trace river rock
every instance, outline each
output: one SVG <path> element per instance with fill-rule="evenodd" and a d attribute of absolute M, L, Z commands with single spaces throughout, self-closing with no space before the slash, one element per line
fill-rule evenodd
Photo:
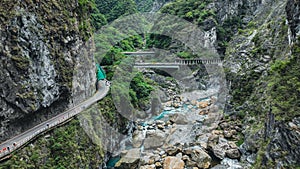
<path fill-rule="evenodd" d="M 186 116 L 186 115 L 179 113 L 175 113 L 177 114 L 172 114 L 171 117 L 170 121 L 173 123 L 178 124 L 188 124 L 189 122 L 189 121 Z"/>
<path fill-rule="evenodd" d="M 182 160 L 186 161 L 187 160 L 189 159 L 189 156 L 187 155 L 183 155 Z"/>
<path fill-rule="evenodd" d="M 213 130 L 212 133 L 216 135 L 221 135 L 223 133 L 222 130 Z"/>
<path fill-rule="evenodd" d="M 146 149 L 155 148 L 159 147 L 163 145 L 165 140 L 167 136 L 168 135 L 164 132 L 160 130 L 150 130 L 152 131 L 147 131 L 145 140 L 144 141 L 144 148 Z"/>
<path fill-rule="evenodd" d="M 179 158 L 170 156 L 167 156 L 164 161 L 163 165 L 163 169 L 184 169 L 184 161 Z"/>
<path fill-rule="evenodd" d="M 181 152 L 177 154 L 176 153 L 176 157 L 181 159 L 183 156 Z"/>
<path fill-rule="evenodd" d="M 160 161 L 161 160 L 161 156 L 158 154 L 154 154 L 150 156 L 150 160 L 151 158 L 154 162 L 153 163 L 157 161 Z"/>
<path fill-rule="evenodd" d="M 148 165 L 142 166 L 138 169 L 155 169 L 156 168 L 154 164 L 152 165 Z"/>
<path fill-rule="evenodd" d="M 209 109 L 202 109 L 201 111 L 200 109 L 199 115 L 205 115 L 209 113 Z"/>
<path fill-rule="evenodd" d="M 195 166 L 193 167 L 197 166 L 197 162 L 191 160 L 190 157 L 187 157 L 185 160 L 185 165 L 189 167 Z"/>
<path fill-rule="evenodd" d="M 174 109 L 172 107 L 172 101 L 167 101 L 169 102 L 165 102 L 164 105 L 166 108 L 170 108 L 170 110 Z"/>
<path fill-rule="evenodd" d="M 127 154 L 128 150 L 124 150 L 122 151 L 121 151 L 120 155 L 123 156 L 125 156 Z"/>
<path fill-rule="evenodd" d="M 232 132 L 228 131 L 229 130 L 224 130 L 224 137 L 227 138 L 231 138 L 232 136 Z"/>
<path fill-rule="evenodd" d="M 159 155 L 162 155 L 166 153 L 165 151 L 161 150 L 159 153 Z"/>
<path fill-rule="evenodd" d="M 170 111 L 174 109 L 173 107 L 165 107 L 164 110 L 166 111 Z"/>
<path fill-rule="evenodd" d="M 150 159 L 148 164 L 150 164 L 150 165 L 155 163 L 155 160 L 154 159 Z"/>
<path fill-rule="evenodd" d="M 143 126 L 138 125 L 137 128 L 138 130 L 142 131 L 143 130 Z"/>
<path fill-rule="evenodd" d="M 223 146 L 218 144 L 214 146 L 213 146 L 212 150 L 215 156 L 219 158 L 220 159 L 224 159 L 225 158 L 226 152 L 225 152 L 223 147 L 221 147 Z"/>
<path fill-rule="evenodd" d="M 133 148 L 135 149 L 128 150 L 127 154 L 118 161 L 115 166 L 116 169 L 134 169 L 138 168 L 138 164 L 140 160 L 140 154 L 141 156 L 140 149 L 138 148 Z"/>
<path fill-rule="evenodd" d="M 217 113 L 219 111 L 219 107 L 215 105 L 211 105 L 209 108 L 209 112 L 212 113 Z"/>
<path fill-rule="evenodd" d="M 226 154 L 226 151 L 230 149 L 230 145 L 229 145 L 227 140 L 221 137 L 220 137 L 218 141 L 218 144 L 214 147 L 213 148 L 215 155 L 221 159 L 225 159 L 224 158 Z"/>
<path fill-rule="evenodd" d="M 165 122 L 161 120 L 157 120 L 155 121 L 156 125 L 164 125 Z"/>
<path fill-rule="evenodd" d="M 214 155 L 220 159 L 224 159 L 226 156 L 233 159 L 237 159 L 240 158 L 241 155 L 239 151 L 237 146 L 236 146 L 234 142 L 230 142 L 223 138 L 218 136 L 219 135 L 213 135 L 209 138 L 208 143 L 208 147 L 214 154 Z"/>
<path fill-rule="evenodd" d="M 229 158 L 234 159 L 239 159 L 241 155 L 238 149 L 230 149 L 226 151 L 226 154 Z"/>
<path fill-rule="evenodd" d="M 202 101 L 197 103 L 197 107 L 203 109 L 201 108 L 205 108 L 209 106 L 210 104 L 210 102 L 208 101 Z"/>
<path fill-rule="evenodd" d="M 158 125 L 157 124 L 157 128 L 161 130 L 165 129 L 164 125 L 160 125 L 162 124 Z"/>
<path fill-rule="evenodd" d="M 190 156 L 191 161 L 196 162 L 194 163 L 189 163 L 189 166 L 187 163 L 187 166 L 191 167 L 195 167 L 204 168 L 204 169 L 209 168 L 209 167 L 211 163 L 211 157 L 204 151 L 198 146 L 194 146 L 196 147 L 191 147 L 184 149 L 184 153 Z"/>
<path fill-rule="evenodd" d="M 174 103 L 171 105 L 175 108 L 179 108 L 180 106 L 180 104 L 178 103 Z"/>
<path fill-rule="evenodd" d="M 149 153 L 145 153 L 147 154 L 142 154 L 142 157 L 140 159 L 140 164 L 143 165 L 149 164 L 153 164 L 155 162 L 152 163 L 149 161 L 154 159 L 151 159 L 151 156 L 155 154 Z"/>
<path fill-rule="evenodd" d="M 192 99 L 191 103 L 194 107 L 195 106 L 197 105 L 197 101 L 193 100 Z"/>
<path fill-rule="evenodd" d="M 140 147 L 142 145 L 144 138 L 144 136 L 143 131 L 136 130 L 133 134 L 132 143 L 134 148 Z"/>
<path fill-rule="evenodd" d="M 168 126 L 172 124 L 172 122 L 171 121 L 167 121 L 165 124 L 165 126 Z"/>
<path fill-rule="evenodd" d="M 173 156 L 182 151 L 182 148 L 180 147 L 173 146 L 166 148 L 165 152 L 166 150 L 166 152 L 169 156 Z"/>
<path fill-rule="evenodd" d="M 162 165 L 161 162 L 157 162 L 156 161 L 155 166 L 159 168 L 163 166 Z"/>
<path fill-rule="evenodd" d="M 208 142 L 208 148 L 212 148 L 213 146 L 217 144 L 220 136 L 214 133 L 210 136 L 209 135 Z"/>
<path fill-rule="evenodd" d="M 229 124 L 226 122 L 224 122 L 218 125 L 223 129 L 225 129 L 229 128 Z"/>

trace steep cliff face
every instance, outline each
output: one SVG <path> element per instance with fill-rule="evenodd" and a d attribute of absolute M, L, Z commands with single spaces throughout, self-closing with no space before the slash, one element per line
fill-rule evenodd
<path fill-rule="evenodd" d="M 300 30 L 300 26 L 299 28 L 300 22 L 300 7 L 300 3 L 299 1 L 295 1 L 289 0 L 287 2 L 286 10 L 287 14 L 287 19 L 289 23 L 292 35 L 292 39 L 295 43 L 297 40 L 298 39 L 294 39 L 299 36 Z"/>
<path fill-rule="evenodd" d="M 94 61 L 91 52 L 93 48 L 91 40 L 85 44 L 85 34 L 82 30 L 82 22 L 85 15 L 81 15 L 82 7 L 77 2 L 47 1 L 21 1 L 17 0 L 11 1 L 6 0 L 1 2 L 0 11 L 0 17 L 1 23 L 0 30 L 0 53 L 1 57 L 0 72 L 0 102 L 1 106 L 0 111 L 0 140 L 2 141 L 29 128 L 79 102 L 90 96 L 94 91 L 95 78 L 94 73 Z"/>
<path fill-rule="evenodd" d="M 261 5 L 272 1 L 267 0 L 263 2 L 261 1 L 263 0 L 255 0 L 251 1 L 243 0 L 238 0 L 234 1 L 228 0 L 223 1 L 215 0 L 214 3 L 217 13 L 218 19 L 223 22 L 227 19 L 232 17 L 235 16 L 246 16 L 246 15 L 250 16 L 254 13 L 253 12 L 257 10 L 257 8 L 262 8 L 262 6 Z"/>
<path fill-rule="evenodd" d="M 226 113 L 231 114 L 234 118 L 238 117 L 243 122 L 244 126 L 243 134 L 245 138 L 243 143 L 240 148 L 243 155 L 241 159 L 243 162 L 252 164 L 256 168 L 266 168 L 299 167 L 299 128 L 299 93 L 299 73 L 297 73 L 299 62 L 299 1 L 258 1 L 254 3 L 246 1 L 242 2 L 248 7 L 242 10 L 244 14 L 240 19 L 243 21 L 241 26 L 232 37 L 226 49 L 225 62 L 224 64 L 227 71 L 227 78 L 230 83 L 230 97 Z M 239 11 L 232 10 L 226 11 L 234 14 Z"/>

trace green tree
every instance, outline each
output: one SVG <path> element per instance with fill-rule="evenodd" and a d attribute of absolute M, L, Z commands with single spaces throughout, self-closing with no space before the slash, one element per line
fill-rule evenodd
<path fill-rule="evenodd" d="M 100 12 L 106 16 L 108 22 L 110 22 L 114 20 L 123 15 L 132 14 L 137 12 L 137 10 L 135 2 L 132 0 L 96 0 L 95 2 L 97 7 Z"/>

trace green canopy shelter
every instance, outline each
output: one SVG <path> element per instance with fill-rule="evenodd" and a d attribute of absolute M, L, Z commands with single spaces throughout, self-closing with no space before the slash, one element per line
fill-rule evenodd
<path fill-rule="evenodd" d="M 98 80 L 102 80 L 106 79 L 106 74 L 102 67 L 98 64 L 96 64 L 97 70 L 97 80 L 100 81 Z"/>

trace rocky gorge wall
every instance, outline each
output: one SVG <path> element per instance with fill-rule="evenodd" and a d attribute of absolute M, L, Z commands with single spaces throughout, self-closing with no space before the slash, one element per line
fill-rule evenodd
<path fill-rule="evenodd" d="M 82 8 L 77 2 L 47 1 L 17 1 L 19 0 L 10 1 L 6 0 L 1 2 L 0 13 L 1 26 L 0 27 L 0 83 L 0 140 L 3 141 L 73 106 L 92 95 L 95 90 L 95 64 L 92 52 L 93 48 L 92 41 L 85 42 L 84 35 L 81 28 L 85 15 L 81 15 Z"/>
<path fill-rule="evenodd" d="M 266 168 L 299 167 L 299 142 L 299 117 L 297 101 L 291 100 L 291 96 L 297 100 L 298 96 L 293 96 L 296 87 L 287 85 L 291 83 L 297 85 L 297 81 L 291 82 L 293 78 L 299 80 L 299 76 L 296 72 L 299 61 L 299 44 L 298 40 L 299 32 L 299 1 L 287 1 L 258 1 L 254 3 L 249 1 L 243 1 L 244 5 L 250 7 L 240 10 L 245 14 L 242 18 L 243 25 L 232 38 L 227 47 L 225 57 L 224 63 L 230 90 L 230 98 L 227 106 L 226 113 L 242 121 L 244 128 L 242 132 L 244 136 L 244 143 L 239 147 L 243 155 L 241 161 L 252 165 L 256 168 Z M 282 83 L 282 81 L 291 81 L 287 83 Z M 289 63 L 286 67 L 282 65 Z M 283 95 L 284 99 L 279 96 Z"/>

